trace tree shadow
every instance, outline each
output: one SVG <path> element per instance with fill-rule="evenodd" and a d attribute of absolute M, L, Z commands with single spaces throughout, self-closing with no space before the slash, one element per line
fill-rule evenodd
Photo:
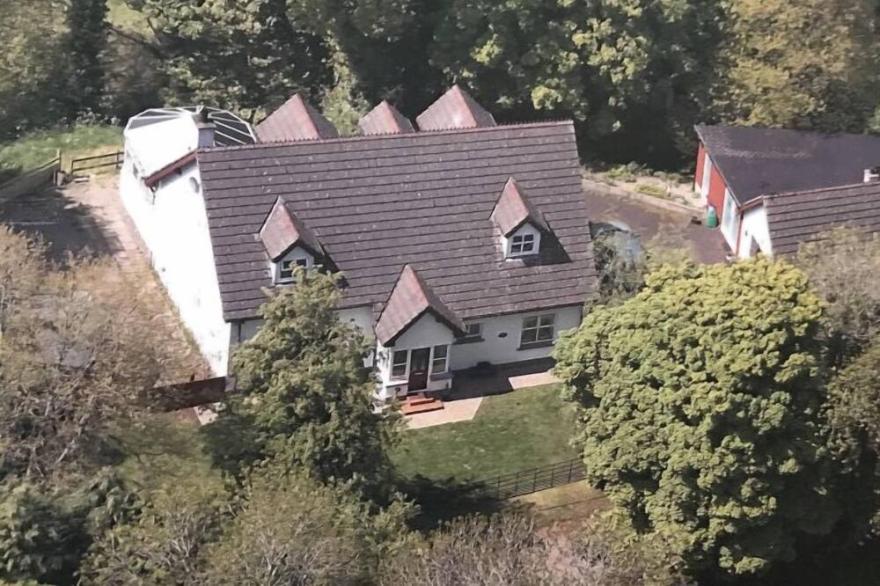
<path fill-rule="evenodd" d="M 41 239 L 47 244 L 49 256 L 53 260 L 63 263 L 68 254 L 99 256 L 114 254 L 122 248 L 112 229 L 106 223 L 91 207 L 75 200 L 68 195 L 64 189 L 54 186 L 6 200 L 0 200 L 0 222 L 11 225 L 15 229 Z"/>
<path fill-rule="evenodd" d="M 490 495 L 485 485 L 479 482 L 459 481 L 453 478 L 434 480 L 419 475 L 413 478 L 402 479 L 398 481 L 398 488 L 418 505 L 420 511 L 411 522 L 412 528 L 419 531 L 430 531 L 458 517 L 470 515 L 491 515 L 510 507 L 507 503 Z"/>

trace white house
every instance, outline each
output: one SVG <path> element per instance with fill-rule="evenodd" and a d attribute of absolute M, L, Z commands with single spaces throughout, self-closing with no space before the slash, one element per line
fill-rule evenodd
<path fill-rule="evenodd" d="M 850 224 L 871 230 L 878 230 L 876 196 L 880 177 L 874 170 L 880 163 L 880 137 L 861 134 L 832 134 L 771 128 L 712 126 L 696 126 L 699 141 L 694 188 L 719 215 L 721 235 L 735 258 L 748 258 L 759 252 L 769 255 L 795 252 L 801 243 L 820 238 L 835 226 Z"/>
<path fill-rule="evenodd" d="M 339 315 L 362 329 L 377 344 L 374 356 L 381 397 L 452 389 L 457 374 L 481 363 L 508 364 L 548 357 L 560 333 L 579 325 L 584 304 L 596 290 L 596 276 L 572 122 L 496 125 L 494 118 L 456 85 L 416 118 L 417 128 L 385 101 L 361 120 L 362 136 L 340 137 L 329 122 L 297 95 L 253 129 L 227 112 L 206 116 L 192 109 L 149 111 L 132 119 L 126 131 L 126 158 L 121 181 L 121 196 L 151 254 L 157 272 L 216 375 L 226 375 L 230 348 L 257 334 L 260 308 L 271 288 L 294 286 L 293 269 L 341 271 L 345 279 Z M 218 138 L 234 118 L 237 142 Z M 161 119 L 151 112 L 173 112 Z"/>

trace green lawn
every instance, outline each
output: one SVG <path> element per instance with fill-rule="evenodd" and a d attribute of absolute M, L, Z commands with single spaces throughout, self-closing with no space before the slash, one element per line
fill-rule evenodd
<path fill-rule="evenodd" d="M 419 475 L 436 480 L 454 479 L 459 481 L 476 480 L 559 462 L 577 456 L 575 450 L 568 444 L 574 429 L 574 409 L 560 399 L 558 386 L 552 385 L 521 390 L 485 398 L 475 418 L 471 421 L 455 423 L 404 432 L 404 439 L 392 456 L 400 473 L 408 478 Z"/>
<path fill-rule="evenodd" d="M 66 162 L 73 156 L 81 156 L 111 152 L 120 149 L 122 142 L 122 128 L 106 125 L 78 125 L 71 128 L 35 132 L 10 143 L 0 143 L 0 176 L 13 176 L 21 171 L 30 169 L 52 160 L 60 148 Z"/>

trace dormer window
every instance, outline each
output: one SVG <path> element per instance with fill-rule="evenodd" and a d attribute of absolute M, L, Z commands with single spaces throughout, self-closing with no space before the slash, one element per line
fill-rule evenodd
<path fill-rule="evenodd" d="M 525 234 L 519 234 L 512 237 L 510 248 L 510 256 L 520 256 L 534 253 L 535 247 L 535 235 L 530 233 Z"/>
<path fill-rule="evenodd" d="M 306 270 L 313 266 L 314 262 L 309 254 L 300 248 L 295 248 L 274 264 L 276 273 L 275 276 L 275 282 L 279 284 L 291 283 L 294 279 L 295 268 L 299 267 Z"/>
<path fill-rule="evenodd" d="M 278 197 L 260 231 L 259 236 L 269 257 L 269 266 L 273 282 L 277 284 L 291 283 L 294 279 L 295 267 L 309 269 L 317 263 L 326 260 L 326 253 L 315 235 L 288 209 L 283 199 Z"/>
<path fill-rule="evenodd" d="M 501 238 L 501 245 L 505 258 L 510 259 L 539 254 L 542 233 L 550 233 L 549 226 L 540 211 L 532 205 L 522 192 L 514 179 L 510 177 L 505 185 L 492 213 L 491 218 L 499 230 Z"/>

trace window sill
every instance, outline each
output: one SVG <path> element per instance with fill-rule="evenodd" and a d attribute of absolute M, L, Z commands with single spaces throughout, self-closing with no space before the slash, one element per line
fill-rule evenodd
<path fill-rule="evenodd" d="M 479 343 L 485 341 L 481 335 L 477 337 L 473 337 L 463 338 L 454 341 L 454 345 L 463 345 L 468 344 Z"/>
<path fill-rule="evenodd" d="M 517 348 L 518 351 L 522 351 L 540 348 L 550 347 L 554 345 L 554 340 L 547 340 L 549 341 L 544 341 L 522 344 Z"/>

